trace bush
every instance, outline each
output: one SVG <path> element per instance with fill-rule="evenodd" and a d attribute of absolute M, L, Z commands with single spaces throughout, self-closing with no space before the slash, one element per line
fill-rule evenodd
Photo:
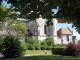
<path fill-rule="evenodd" d="M 32 45 L 28 45 L 28 50 L 35 50 L 35 47 Z"/>
<path fill-rule="evenodd" d="M 50 50 L 51 48 L 52 47 L 48 46 L 47 45 L 46 50 Z"/>
<path fill-rule="evenodd" d="M 41 45 L 40 49 L 42 50 L 46 50 L 47 45 L 45 41 L 42 41 L 40 47 Z"/>
<path fill-rule="evenodd" d="M 3 47 L 3 37 L 4 39 L 3 35 L 1 38 L 0 36 L 0 53 L 2 51 Z"/>
<path fill-rule="evenodd" d="M 76 50 L 75 54 L 76 56 L 80 56 L 80 44 L 77 44 L 76 46 Z"/>
<path fill-rule="evenodd" d="M 70 43 L 66 46 L 65 53 L 66 55 L 71 56 L 75 56 L 76 48 L 76 44 Z"/>
<path fill-rule="evenodd" d="M 57 44 L 53 47 L 58 48 L 66 48 L 66 46 L 59 44 Z"/>
<path fill-rule="evenodd" d="M 46 38 L 45 41 L 47 45 L 48 46 L 53 47 L 55 45 L 53 39 L 51 38 Z"/>
<path fill-rule="evenodd" d="M 76 44 L 70 43 L 66 46 L 66 49 L 65 47 L 61 48 L 57 47 L 59 48 L 55 48 L 55 47 L 51 49 L 53 55 L 54 54 L 66 55 L 71 56 L 80 56 L 80 44 Z"/>
<path fill-rule="evenodd" d="M 1 52 L 5 58 L 10 58 L 23 56 L 26 50 L 26 46 L 25 48 L 26 45 L 22 43 L 21 42 L 19 39 L 19 38 L 12 36 L 5 36 L 3 39 L 3 45 L 2 43 L 3 48 Z"/>
<path fill-rule="evenodd" d="M 29 39 L 28 42 L 28 50 L 39 50 L 40 49 L 40 45 L 38 40 L 33 39 Z"/>
<path fill-rule="evenodd" d="M 42 50 L 46 50 L 46 46 L 45 45 L 41 45 L 40 49 Z"/>
<path fill-rule="evenodd" d="M 35 45 L 35 50 L 40 50 L 40 44 L 35 44 L 34 47 Z"/>
<path fill-rule="evenodd" d="M 51 49 L 52 53 L 53 54 L 64 55 L 65 55 L 65 48 L 53 48 Z"/>

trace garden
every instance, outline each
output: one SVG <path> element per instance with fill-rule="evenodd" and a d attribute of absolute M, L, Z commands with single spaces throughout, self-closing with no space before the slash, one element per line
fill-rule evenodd
<path fill-rule="evenodd" d="M 80 44 L 76 44 L 70 43 L 69 44 L 65 46 L 61 45 L 55 45 L 52 39 L 53 38 L 48 38 L 44 40 L 41 42 L 40 42 L 37 40 L 33 39 L 29 39 L 26 43 L 19 40 L 21 39 L 18 37 L 13 36 L 9 35 L 11 36 L 7 35 L 9 36 L 4 36 L 0 38 L 0 43 L 1 41 L 0 46 L 0 50 L 2 57 L 1 56 L 0 60 L 56 60 L 54 59 L 59 60 L 80 60 L 80 56 L 79 58 L 80 54 Z"/>

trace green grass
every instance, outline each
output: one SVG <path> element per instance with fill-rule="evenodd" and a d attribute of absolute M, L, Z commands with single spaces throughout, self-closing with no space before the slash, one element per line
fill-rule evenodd
<path fill-rule="evenodd" d="M 76 57 L 68 56 L 54 55 L 46 55 L 42 56 L 30 56 L 22 57 L 14 58 L 4 59 L 0 59 L 1 60 L 80 60 L 80 57 Z"/>
<path fill-rule="evenodd" d="M 53 53 L 49 50 L 26 50 L 26 53 L 24 54 L 29 55 L 46 55 L 45 53 L 47 52 L 47 55 L 53 55 L 51 54 Z"/>
<path fill-rule="evenodd" d="M 57 55 L 51 55 L 51 51 L 49 50 L 26 50 L 26 55 L 30 55 L 31 56 L 27 56 L 15 58 L 9 58 L 5 59 L 4 57 L 4 59 L 0 59 L 1 60 L 80 60 L 80 57 L 71 56 L 67 56 Z M 45 52 L 48 52 L 48 54 L 45 54 Z"/>

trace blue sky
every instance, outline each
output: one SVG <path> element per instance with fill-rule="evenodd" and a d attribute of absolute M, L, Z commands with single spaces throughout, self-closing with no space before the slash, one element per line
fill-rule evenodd
<path fill-rule="evenodd" d="M 79 39 L 80 41 L 80 34 L 75 30 L 75 26 L 74 28 L 72 28 L 72 24 L 63 23 L 62 25 L 62 23 L 58 23 L 57 25 L 57 29 L 64 27 L 68 27 L 69 28 L 73 31 L 73 35 L 75 35 L 78 41 Z M 2 3 L 8 7 L 11 5 L 9 4 L 8 4 L 5 2 Z M 57 13 L 58 10 L 52 10 L 56 13 Z"/>

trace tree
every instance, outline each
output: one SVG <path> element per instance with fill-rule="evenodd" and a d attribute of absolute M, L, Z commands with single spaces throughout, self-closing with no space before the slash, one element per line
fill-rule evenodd
<path fill-rule="evenodd" d="M 16 18 L 18 17 L 18 13 L 17 15 L 16 12 L 15 13 L 12 9 L 8 8 L 2 4 L 0 7 L 0 28 L 3 29 L 7 30 L 8 34 L 10 35 L 14 33 L 15 35 L 19 36 L 23 35 L 22 36 L 26 34 L 27 34 L 27 29 L 26 25 L 24 25 L 21 21 L 17 21 Z"/>
<path fill-rule="evenodd" d="M 6 3 L 11 3 L 12 6 L 14 6 L 16 11 L 20 11 L 22 16 L 26 18 L 31 20 L 35 20 L 37 18 L 41 17 L 45 19 L 46 18 L 47 19 L 47 23 L 48 25 L 53 23 L 51 23 L 51 19 L 54 17 L 58 18 L 58 21 L 62 22 L 60 23 L 65 22 L 72 23 L 73 25 L 74 26 L 75 26 L 77 31 L 80 33 L 80 26 L 79 28 L 80 24 L 79 25 L 80 19 L 79 21 L 80 17 L 80 1 L 78 0 L 72 1 L 74 0 L 34 0 L 36 1 L 32 0 L 4 0 L 8 2 Z M 57 9 L 58 7 L 58 11 L 57 14 L 54 14 L 54 16 L 52 16 L 52 12 L 53 13 L 55 12 L 50 11 L 53 9 Z M 3 0 L 0 0 L 1 1 Z"/>
<path fill-rule="evenodd" d="M 9 35 L 16 35 L 17 37 L 20 36 L 25 36 L 27 33 L 27 28 L 25 24 L 24 24 L 20 21 L 11 20 L 9 21 L 8 21 L 5 27 L 5 28 L 7 31 Z"/>
<path fill-rule="evenodd" d="M 5 22 L 3 21 L 9 20 L 10 16 L 12 13 L 11 14 L 12 10 L 7 8 L 5 8 L 7 7 L 2 4 L 0 7 L 0 22 Z"/>

